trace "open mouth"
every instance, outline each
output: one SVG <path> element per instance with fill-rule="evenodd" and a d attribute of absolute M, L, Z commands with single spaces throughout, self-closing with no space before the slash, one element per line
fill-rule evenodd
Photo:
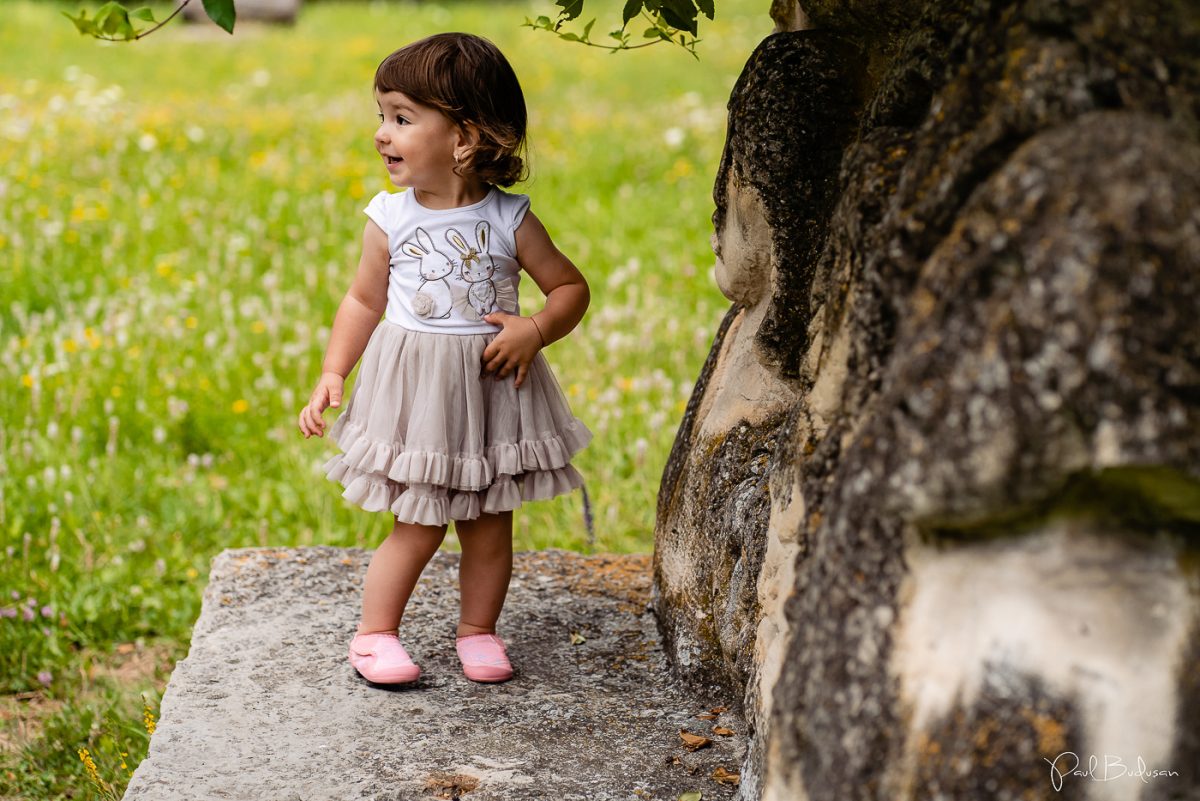
<path fill-rule="evenodd" d="M 398 157 L 389 156 L 385 156 L 387 164 L 394 164 L 398 163 L 402 160 Z"/>

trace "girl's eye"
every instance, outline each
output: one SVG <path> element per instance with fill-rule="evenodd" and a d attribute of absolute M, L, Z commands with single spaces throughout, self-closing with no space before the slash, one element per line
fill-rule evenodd
<path fill-rule="evenodd" d="M 401 125 L 405 125 L 410 124 L 408 120 L 401 116 L 397 116 L 396 119 L 397 124 Z"/>

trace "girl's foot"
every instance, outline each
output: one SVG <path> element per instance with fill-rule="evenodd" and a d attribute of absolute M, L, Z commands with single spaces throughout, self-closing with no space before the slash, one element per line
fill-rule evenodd
<path fill-rule="evenodd" d="M 368 681 L 378 684 L 402 684 L 416 681 L 420 675 L 420 669 L 412 660 L 400 642 L 396 634 L 386 632 L 382 633 L 357 634 L 350 643 L 348 658 L 353 667 Z"/>
<path fill-rule="evenodd" d="M 505 643 L 494 634 L 475 634 L 456 638 L 456 647 L 465 674 L 468 679 L 478 682 L 489 683 L 501 682 L 510 679 L 514 673 L 506 652 Z"/>

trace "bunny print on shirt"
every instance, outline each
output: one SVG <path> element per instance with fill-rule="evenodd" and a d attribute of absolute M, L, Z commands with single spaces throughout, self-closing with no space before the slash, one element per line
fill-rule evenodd
<path fill-rule="evenodd" d="M 403 252 L 419 262 L 418 270 L 422 280 L 417 292 L 412 298 L 412 310 L 418 317 L 437 319 L 449 319 L 454 303 L 454 294 L 446 278 L 454 271 L 454 261 L 436 249 L 432 239 L 426 231 L 418 227 L 416 231 L 416 242 L 407 239 L 402 245 Z"/>
<path fill-rule="evenodd" d="M 473 245 L 458 229 L 450 228 L 444 237 L 458 257 L 457 261 L 436 248 L 430 234 L 421 227 L 416 228 L 415 239 L 403 242 L 401 250 L 418 262 L 417 268 L 422 280 L 417 292 L 411 297 L 411 309 L 416 316 L 426 319 L 450 319 L 452 310 L 457 310 L 463 318 L 475 322 L 492 312 L 499 310 L 515 313 L 517 309 L 517 295 L 513 280 L 493 280 L 497 267 L 489 251 L 491 240 L 491 225 L 484 219 L 475 225 Z"/>

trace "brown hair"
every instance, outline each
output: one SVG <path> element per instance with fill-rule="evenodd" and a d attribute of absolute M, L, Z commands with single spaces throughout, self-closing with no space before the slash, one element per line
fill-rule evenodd
<path fill-rule="evenodd" d="M 486 183 L 508 186 L 526 178 L 527 172 L 520 154 L 525 142 L 527 114 L 523 93 L 512 67 L 496 46 L 485 38 L 463 33 L 442 33 L 414 42 L 391 53 L 378 66 L 374 81 L 376 89 L 381 92 L 397 91 L 416 102 L 439 110 L 461 127 L 469 125 L 478 130 L 479 142 L 455 168 L 460 174 L 472 173 Z"/>

